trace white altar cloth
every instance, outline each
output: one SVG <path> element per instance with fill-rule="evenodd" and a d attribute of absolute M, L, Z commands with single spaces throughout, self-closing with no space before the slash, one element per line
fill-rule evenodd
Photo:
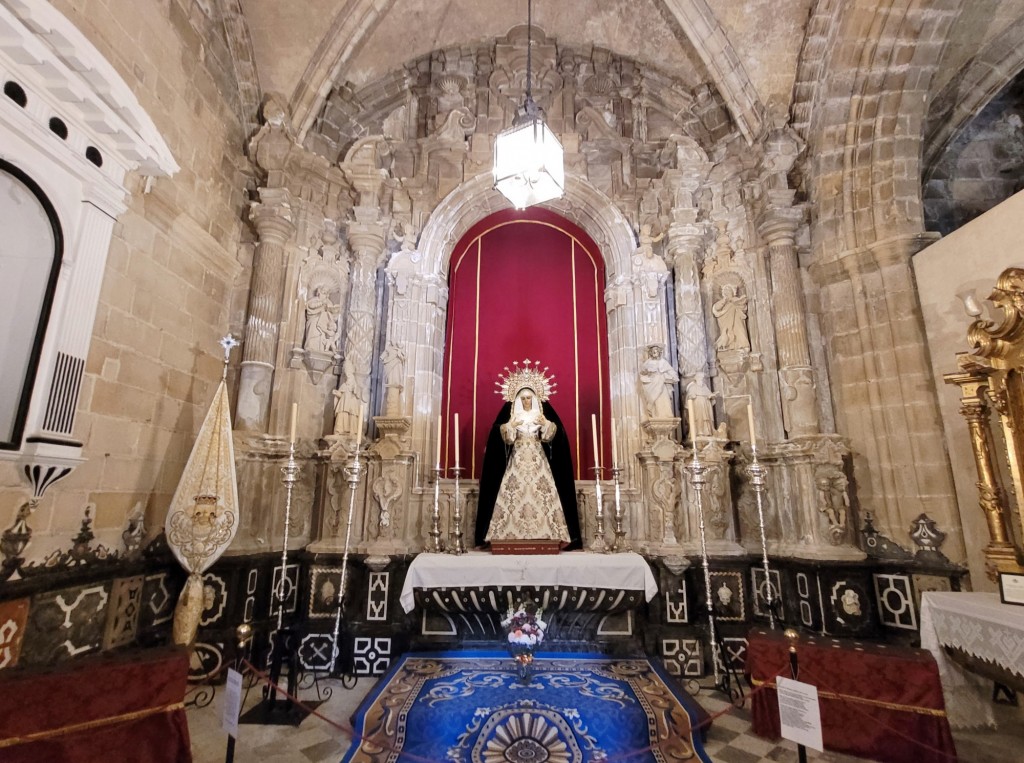
<path fill-rule="evenodd" d="M 413 589 L 452 588 L 475 586 L 489 586 L 582 587 L 642 590 L 648 602 L 657 594 L 657 585 L 650 567 L 643 557 L 633 552 L 602 554 L 583 552 L 570 552 L 554 555 L 495 555 L 482 551 L 471 551 L 462 555 L 420 553 L 409 567 L 400 597 L 400 603 L 407 613 L 414 608 Z"/>
<path fill-rule="evenodd" d="M 992 682 L 964 670 L 946 655 L 943 646 L 955 647 L 977 658 L 1024 676 L 1024 607 L 1001 603 L 996 593 L 926 592 L 921 595 L 921 645 L 933 654 L 938 665 L 950 726 L 957 728 L 996 725 L 990 700 Z"/>

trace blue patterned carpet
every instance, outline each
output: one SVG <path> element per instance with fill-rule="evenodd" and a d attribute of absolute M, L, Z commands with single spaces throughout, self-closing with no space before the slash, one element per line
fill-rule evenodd
<path fill-rule="evenodd" d="M 598 655 L 538 653 L 526 682 L 519 679 L 514 661 L 504 652 L 458 652 L 403 655 L 370 693 L 352 719 L 358 737 L 342 763 L 412 763 L 416 761 L 480 763 L 581 763 L 592 761 L 700 761 L 711 763 L 691 729 L 697 718 L 695 702 L 655 665 L 643 658 L 616 659 Z"/>

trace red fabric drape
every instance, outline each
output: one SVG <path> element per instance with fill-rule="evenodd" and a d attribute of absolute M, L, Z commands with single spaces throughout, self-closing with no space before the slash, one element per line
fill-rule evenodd
<path fill-rule="evenodd" d="M 179 707 L 187 688 L 188 652 L 182 649 L 160 649 L 122 655 L 84 658 L 45 672 L 14 670 L 0 677 L 0 742 L 42 733 L 47 739 L 0 747 L 0 761 L 7 763 L 40 763 L 45 760 L 66 763 L 108 763 L 112 761 L 136 761 L 150 763 L 190 763 L 192 759 L 185 710 Z M 61 729 L 86 724 L 97 725 L 69 733 L 59 733 Z"/>
<path fill-rule="evenodd" d="M 887 763 L 904 763 L 908 761 L 933 761 L 937 763 L 956 763 L 956 752 L 945 709 L 937 667 L 930 653 L 923 650 L 804 637 L 797 644 L 799 680 L 815 686 L 819 693 L 824 748 Z M 756 689 L 773 682 L 776 675 L 791 677 L 788 644 L 781 632 L 756 629 L 748 635 L 747 671 Z M 775 739 L 780 736 L 778 696 L 775 690 L 761 688 L 752 699 L 752 727 L 759 736 Z"/>
<path fill-rule="evenodd" d="M 504 400 L 496 394 L 495 383 L 505 367 L 528 358 L 548 367 L 558 386 L 551 401 L 567 430 L 577 478 L 592 478 L 593 452 L 590 415 L 596 413 L 603 466 L 609 465 L 610 444 L 607 331 L 604 304 L 604 264 L 597 247 L 585 232 L 557 214 L 539 208 L 520 212 L 509 210 L 492 214 L 472 227 L 454 248 L 449 268 L 450 288 L 444 365 L 445 375 L 442 407 L 445 433 L 442 466 L 455 465 L 453 434 L 455 412 L 459 414 L 460 460 L 464 476 L 479 477 L 487 434 Z"/>

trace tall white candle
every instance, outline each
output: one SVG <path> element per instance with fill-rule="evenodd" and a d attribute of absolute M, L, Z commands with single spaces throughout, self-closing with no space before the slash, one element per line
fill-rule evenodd
<path fill-rule="evenodd" d="M 613 417 L 611 420 L 611 437 L 612 459 L 612 467 L 617 469 L 618 459 L 616 439 L 616 425 Z"/>
<path fill-rule="evenodd" d="M 361 405 L 357 427 L 356 453 L 358 452 L 361 445 L 366 409 L 366 405 L 364 401 Z"/>
<path fill-rule="evenodd" d="M 436 434 L 437 438 L 436 449 L 436 457 L 435 461 L 438 468 L 440 468 L 441 458 L 442 425 L 442 416 L 438 414 L 438 424 Z"/>
<path fill-rule="evenodd" d="M 297 413 L 298 403 L 293 402 L 291 407 L 290 426 L 290 435 L 289 439 L 290 443 L 296 443 L 296 437 Z"/>
<path fill-rule="evenodd" d="M 697 445 L 697 438 L 694 419 L 693 404 L 693 399 L 689 397 L 686 401 L 686 405 L 688 425 L 691 441 L 695 449 Z"/>
<path fill-rule="evenodd" d="M 460 447 L 459 440 L 460 442 L 459 429 L 459 414 L 455 412 L 454 419 L 454 456 L 455 466 L 458 467 L 460 462 Z"/>
<path fill-rule="evenodd" d="M 593 446 L 594 460 L 594 467 L 600 467 L 598 437 L 596 419 L 596 414 L 592 414 L 591 418 Z"/>
<path fill-rule="evenodd" d="M 752 404 L 748 401 L 747 406 L 747 411 L 748 425 L 752 448 L 756 448 L 757 444 L 756 433 L 754 425 L 754 421 L 752 408 Z"/>

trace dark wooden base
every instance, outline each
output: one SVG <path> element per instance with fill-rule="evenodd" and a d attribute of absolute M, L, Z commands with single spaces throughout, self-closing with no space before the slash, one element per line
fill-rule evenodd
<path fill-rule="evenodd" d="M 563 545 L 562 541 L 547 539 L 537 539 L 535 540 L 516 540 L 492 541 L 490 548 L 492 554 L 501 555 L 509 555 L 513 554 L 524 555 L 559 554 Z"/>

